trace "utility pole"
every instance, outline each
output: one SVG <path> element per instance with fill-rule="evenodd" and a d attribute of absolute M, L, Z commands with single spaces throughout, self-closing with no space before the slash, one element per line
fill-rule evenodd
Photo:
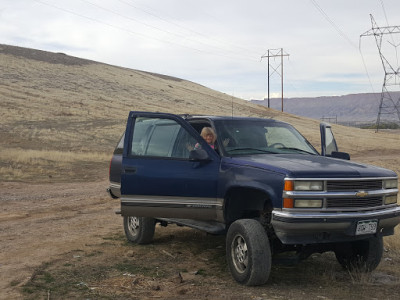
<path fill-rule="evenodd" d="M 270 108 L 270 77 L 275 73 L 277 73 L 281 78 L 281 111 L 283 112 L 284 107 L 283 100 L 283 57 L 285 56 L 289 56 L 289 54 L 285 53 L 284 54 L 283 48 L 278 48 L 280 49 L 268 49 L 267 53 L 262 56 L 261 57 L 261 61 L 263 58 L 267 58 L 268 66 L 268 108 Z M 270 63 L 270 58 L 280 57 L 279 56 L 281 57 L 280 65 L 279 65 L 275 67 L 271 66 Z M 281 67 L 281 71 L 279 74 L 278 68 Z M 270 66 L 273 70 L 272 74 L 270 71 Z"/>
<path fill-rule="evenodd" d="M 371 13 L 370 17 L 372 25 L 372 29 L 371 29 L 360 36 L 360 38 L 364 36 L 374 36 L 385 73 L 382 89 L 377 122 L 376 132 L 379 128 L 382 114 L 392 114 L 396 113 L 400 122 L 400 98 L 395 100 L 390 93 L 390 88 L 392 92 L 397 88 L 398 91 L 400 87 L 400 70 L 397 52 L 397 48 L 400 44 L 395 44 L 393 36 L 392 38 L 393 43 L 387 41 L 390 45 L 394 47 L 395 52 L 395 56 L 392 55 L 392 59 L 390 62 L 388 57 L 383 54 L 382 43 L 383 36 L 396 33 L 400 33 L 400 26 L 396 26 L 378 27 Z"/>

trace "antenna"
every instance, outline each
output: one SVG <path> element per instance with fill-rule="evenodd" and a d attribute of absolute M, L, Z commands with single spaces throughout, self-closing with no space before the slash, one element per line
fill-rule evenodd
<path fill-rule="evenodd" d="M 394 42 L 394 39 L 392 35 L 392 43 L 387 41 L 389 45 L 393 47 L 395 51 L 395 57 L 391 56 L 392 60 L 383 54 L 383 46 L 388 44 L 382 44 L 383 36 L 398 33 L 400 33 L 400 26 L 396 26 L 378 27 L 371 13 L 370 17 L 372 25 L 372 29 L 371 29 L 360 36 L 360 38 L 364 36 L 374 36 L 376 41 L 377 46 L 385 73 L 384 77 L 378 114 L 376 131 L 378 131 L 380 125 L 382 114 L 393 114 L 397 113 L 397 116 L 400 122 L 400 96 L 397 100 L 393 99 L 392 95 L 395 90 L 400 88 L 400 70 L 397 52 L 397 48 L 400 44 Z"/>
<path fill-rule="evenodd" d="M 233 114 L 234 104 L 234 100 L 233 102 L 234 98 L 234 92 L 231 99 L 232 100 L 231 102 L 232 106 L 231 109 L 231 115 L 233 119 Z"/>

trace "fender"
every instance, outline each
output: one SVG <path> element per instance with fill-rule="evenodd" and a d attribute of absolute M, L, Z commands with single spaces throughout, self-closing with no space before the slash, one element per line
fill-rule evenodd
<path fill-rule="evenodd" d="M 230 162 L 230 159 L 223 158 L 221 165 L 219 185 L 218 187 L 220 196 L 222 199 L 231 188 L 250 188 L 264 192 L 268 197 L 274 207 L 282 207 L 282 193 L 285 175 L 285 174 L 275 172 L 270 170 L 258 168 L 252 166 L 235 164 Z"/>

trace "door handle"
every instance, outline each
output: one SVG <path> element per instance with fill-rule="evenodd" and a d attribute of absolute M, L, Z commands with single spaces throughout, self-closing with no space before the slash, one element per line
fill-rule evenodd
<path fill-rule="evenodd" d="M 134 167 L 125 167 L 124 169 L 124 173 L 136 173 L 137 169 Z"/>

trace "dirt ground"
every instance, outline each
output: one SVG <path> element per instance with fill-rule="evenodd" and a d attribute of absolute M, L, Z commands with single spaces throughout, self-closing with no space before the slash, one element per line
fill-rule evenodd
<path fill-rule="evenodd" d="M 29 281 L 35 269 L 44 262 L 56 258 L 62 254 L 75 249 L 85 248 L 85 244 L 95 243 L 103 236 L 108 235 L 120 227 L 120 218 L 113 213 L 113 209 L 117 207 L 117 203 L 110 201 L 105 192 L 106 182 L 102 182 L 78 184 L 38 184 L 8 183 L 0 183 L 0 204 L 1 208 L 0 215 L 0 299 L 20 298 L 19 287 Z"/>
<path fill-rule="evenodd" d="M 298 264 L 274 264 L 268 284 L 260 287 L 244 287 L 235 283 L 227 270 L 225 260 L 225 242 L 223 236 L 211 236 L 195 230 L 175 226 L 157 227 L 154 244 L 139 246 L 127 243 L 123 235 L 122 218 L 114 213 L 120 202 L 112 199 L 106 194 L 107 180 L 98 182 L 81 183 L 32 184 L 9 182 L 0 183 L 0 241 L 0 299 L 230 299 L 360 299 L 397 299 L 400 288 L 399 254 L 386 247 L 383 261 L 376 271 L 369 275 L 345 272 L 340 268 L 332 254 L 317 254 Z"/>

